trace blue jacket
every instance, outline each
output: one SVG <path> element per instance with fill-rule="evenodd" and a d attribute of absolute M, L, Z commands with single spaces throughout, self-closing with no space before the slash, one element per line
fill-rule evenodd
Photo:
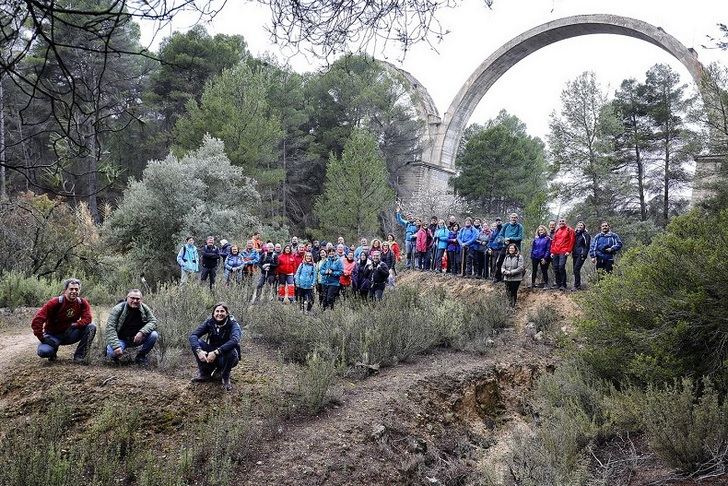
<path fill-rule="evenodd" d="M 501 251 L 504 247 L 504 243 L 502 235 L 501 236 L 502 230 L 502 225 L 498 225 L 495 229 L 491 231 L 491 235 L 488 244 L 488 248 L 494 251 Z"/>
<path fill-rule="evenodd" d="M 207 351 L 218 349 L 224 354 L 234 349 L 240 354 L 240 348 L 239 344 L 242 337 L 242 331 L 240 326 L 233 315 L 230 314 L 222 326 L 218 326 L 214 318 L 210 317 L 205 321 L 194 331 L 189 335 L 189 342 L 193 352 L 203 348 Z M 200 339 L 204 336 L 207 336 L 206 343 Z"/>
<path fill-rule="evenodd" d="M 237 255 L 229 254 L 225 261 L 225 269 L 230 271 L 236 268 L 244 266 L 244 261 L 242 256 L 239 252 Z"/>
<path fill-rule="evenodd" d="M 447 241 L 450 231 L 445 227 L 441 227 L 443 228 L 438 227 L 434 233 L 434 237 L 437 243 L 437 249 L 446 249 L 448 245 Z"/>
<path fill-rule="evenodd" d="M 507 240 L 510 242 L 518 242 L 522 241 L 523 237 L 523 228 L 522 224 L 518 223 L 513 224 L 509 222 L 509 223 L 504 224 L 501 231 L 501 235 L 504 241 Z"/>
<path fill-rule="evenodd" d="M 461 247 L 473 248 L 473 244 L 477 245 L 477 238 L 480 232 L 479 230 L 473 226 L 469 227 L 465 226 L 461 228 L 458 234 L 458 241 Z"/>
<path fill-rule="evenodd" d="M 329 257 L 321 264 L 320 271 L 320 277 L 322 285 L 327 285 L 340 286 L 339 278 L 343 273 L 343 265 L 340 258 L 335 255 L 333 258 Z M 328 270 L 331 270 L 331 274 L 327 274 Z"/>
<path fill-rule="evenodd" d="M 459 252 L 459 245 L 457 241 L 458 236 L 457 232 L 453 231 L 449 231 L 448 238 L 447 251 L 455 252 Z M 456 240 L 454 241 L 449 241 L 451 240 Z"/>
<path fill-rule="evenodd" d="M 195 272 L 199 271 L 199 264 L 200 260 L 197 248 L 193 245 L 185 244 L 178 253 L 177 258 L 178 265 L 185 270 Z"/>
<path fill-rule="evenodd" d="M 259 262 L 260 254 L 257 250 L 253 249 L 249 250 L 246 249 L 241 252 L 240 253 L 244 261 L 244 265 L 255 265 Z"/>
<path fill-rule="evenodd" d="M 546 259 L 550 254 L 551 238 L 547 235 L 541 235 L 534 238 L 532 245 L 531 252 L 531 258 L 537 260 Z"/>
<path fill-rule="evenodd" d="M 589 256 L 593 258 L 598 258 L 610 261 L 614 261 L 614 256 L 622 247 L 622 243 L 618 235 L 610 231 L 611 232 L 605 233 L 601 232 L 595 235 L 592 240 L 589 252 Z M 609 249 L 609 252 L 605 251 Z"/>
<path fill-rule="evenodd" d="M 302 262 L 299 266 L 294 276 L 294 280 L 297 287 L 304 289 L 312 289 L 316 283 L 317 275 L 316 265 L 314 263 L 310 263 Z"/>
<path fill-rule="evenodd" d="M 398 211 L 396 214 L 396 219 L 399 224 L 405 228 L 405 241 L 411 241 L 413 236 L 418 231 L 417 225 L 413 222 L 408 221 L 403 218 Z"/>

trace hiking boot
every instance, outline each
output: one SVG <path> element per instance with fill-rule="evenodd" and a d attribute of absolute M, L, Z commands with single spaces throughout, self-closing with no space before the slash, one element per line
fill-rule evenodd
<path fill-rule="evenodd" d="M 135 364 L 140 366 L 145 367 L 149 365 L 149 360 L 147 356 L 137 356 L 134 360 Z"/>
<path fill-rule="evenodd" d="M 89 364 L 88 363 L 85 357 L 80 357 L 74 356 L 73 361 L 74 364 L 85 365 Z"/>
<path fill-rule="evenodd" d="M 194 383 L 201 383 L 208 382 L 212 381 L 212 376 L 198 372 L 198 373 L 191 381 Z"/>
<path fill-rule="evenodd" d="M 57 356 L 55 353 L 47 358 L 48 360 L 48 362 L 55 362 L 57 360 Z"/>
<path fill-rule="evenodd" d="M 222 381 L 222 385 L 225 390 L 227 391 L 231 391 L 232 389 L 230 378 L 228 377 L 229 378 L 224 378 Z"/>

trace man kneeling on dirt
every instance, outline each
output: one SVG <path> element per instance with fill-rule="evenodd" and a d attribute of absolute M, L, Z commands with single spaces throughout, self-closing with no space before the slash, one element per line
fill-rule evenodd
<path fill-rule="evenodd" d="M 31 325 L 34 334 L 40 341 L 37 351 L 38 356 L 55 362 L 58 348 L 62 345 L 67 345 L 78 343 L 73 359 L 75 363 L 86 363 L 87 354 L 96 332 L 96 327 L 92 322 L 91 308 L 89 302 L 79 296 L 81 284 L 79 279 L 71 278 L 64 281 L 64 289 L 63 294 L 48 301 L 34 316 Z"/>
<path fill-rule="evenodd" d="M 148 362 L 147 354 L 151 351 L 159 336 L 156 330 L 157 321 L 150 308 L 142 302 L 142 292 L 138 289 L 133 289 L 128 292 L 126 301 L 118 304 L 111 310 L 106 327 L 106 332 L 107 356 L 117 363 L 127 348 L 140 347 L 135 358 L 135 363 L 146 366 Z"/>

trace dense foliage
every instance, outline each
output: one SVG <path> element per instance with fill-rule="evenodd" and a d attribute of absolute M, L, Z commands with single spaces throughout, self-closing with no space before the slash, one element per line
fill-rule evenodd
<path fill-rule="evenodd" d="M 202 146 L 181 158 L 170 155 L 165 160 L 150 162 L 140 181 L 132 180 L 126 190 L 121 204 L 106 221 L 104 227 L 104 240 L 109 249 L 123 253 L 127 261 L 136 271 L 157 279 L 167 277 L 176 266 L 174 257 L 188 235 L 214 235 L 218 238 L 227 237 L 243 240 L 259 224 L 252 211 L 261 201 L 253 183 L 240 168 L 232 166 L 225 153 L 222 141 L 205 136 Z"/>
<path fill-rule="evenodd" d="M 620 262 L 620 274 L 601 280 L 582 300 L 586 317 L 580 327 L 580 335 L 585 339 L 584 357 L 600 375 L 615 381 L 641 383 L 665 383 L 684 376 L 712 378 L 724 390 L 728 389 L 728 318 L 725 313 L 728 296 L 728 283 L 723 267 L 728 258 L 728 210 L 724 208 L 715 213 L 706 213 L 696 210 L 674 219 L 665 233 L 660 235 L 649 245 L 628 251 Z"/>

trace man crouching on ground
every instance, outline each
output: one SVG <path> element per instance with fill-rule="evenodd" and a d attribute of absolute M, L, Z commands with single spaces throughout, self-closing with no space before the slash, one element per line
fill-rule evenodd
<path fill-rule="evenodd" d="M 156 329 L 157 321 L 149 306 L 142 302 L 142 292 L 138 289 L 132 289 L 127 293 L 126 301 L 118 304 L 111 310 L 107 323 L 105 333 L 107 346 L 106 351 L 107 357 L 118 363 L 119 359 L 127 348 L 140 347 L 135 359 L 135 363 L 144 366 L 148 364 L 147 356 L 154 346 L 159 337 Z"/>
<path fill-rule="evenodd" d="M 64 289 L 63 294 L 48 301 L 34 316 L 31 325 L 34 334 L 40 342 L 37 349 L 37 354 L 42 358 L 46 358 L 50 361 L 55 361 L 58 349 L 62 345 L 67 345 L 79 343 L 74 354 L 73 363 L 86 364 L 89 347 L 93 341 L 96 331 L 96 327 L 92 322 L 91 306 L 87 300 L 79 296 L 81 285 L 80 279 L 71 278 L 64 281 Z"/>

